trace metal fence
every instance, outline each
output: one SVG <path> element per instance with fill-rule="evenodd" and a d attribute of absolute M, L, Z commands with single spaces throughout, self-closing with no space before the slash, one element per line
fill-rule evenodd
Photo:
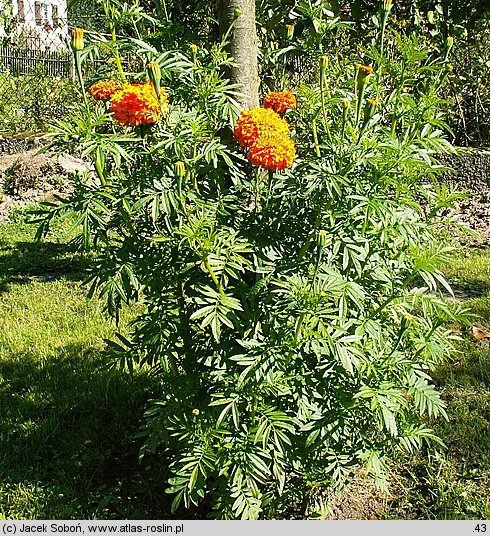
<path fill-rule="evenodd" d="M 82 26 L 90 31 L 95 23 L 93 15 L 85 17 L 77 15 L 68 20 L 66 8 L 66 0 L 11 0 L 8 12 L 0 13 L 0 133 L 18 133 L 30 131 L 45 131 L 53 120 L 65 117 L 80 98 L 76 81 L 73 57 L 70 47 L 71 26 Z M 98 66 L 98 61 L 87 62 L 87 73 L 92 75 Z"/>
<path fill-rule="evenodd" d="M 4 74 L 8 73 L 13 76 L 29 75 L 42 73 L 46 76 L 51 77 L 56 77 L 73 78 L 73 61 L 72 56 L 68 51 L 58 50 L 43 50 L 39 48 L 21 48 L 9 46 L 0 46 L 0 64 L 1 68 L 0 72 Z"/>

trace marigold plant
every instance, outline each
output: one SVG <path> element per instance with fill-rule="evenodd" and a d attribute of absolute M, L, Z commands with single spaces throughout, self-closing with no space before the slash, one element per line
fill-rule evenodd
<path fill-rule="evenodd" d="M 289 91 L 284 91 L 280 92 L 270 92 L 265 96 L 264 101 L 264 108 L 268 109 L 270 108 L 279 114 L 283 114 L 288 109 L 292 110 L 296 108 L 297 104 L 297 100 L 295 96 Z"/>
<path fill-rule="evenodd" d="M 279 116 L 276 112 L 271 109 L 258 108 L 247 111 L 241 112 L 240 117 L 235 124 L 234 133 L 235 137 L 243 147 L 252 147 L 257 139 L 265 133 L 270 132 L 286 135 L 289 135 L 289 127 L 286 121 Z"/>
<path fill-rule="evenodd" d="M 101 100 L 105 101 L 110 99 L 113 94 L 117 91 L 121 89 L 121 84 L 115 81 L 111 80 L 100 80 L 92 85 L 89 89 L 89 92 L 95 100 Z"/>
<path fill-rule="evenodd" d="M 74 125 L 62 121 L 51 145 L 65 152 L 67 139 L 78 152 L 93 156 L 97 176 L 76 177 L 73 194 L 48 207 L 42 230 L 46 232 L 55 214 L 75 213 L 84 245 L 95 244 L 90 293 L 101 292 L 107 299 L 107 311 L 116 318 L 124 303 L 138 302 L 138 317 L 109 344 L 116 362 L 124 370 L 150 369 L 159 378 L 141 430 L 142 451 L 165 457 L 173 510 L 203 503 L 211 516 L 233 520 L 290 517 L 292 505 L 304 505 L 293 515 L 308 517 L 328 510 L 317 506 L 328 488 L 341 489 L 361 467 L 380 485 L 386 484 L 387 464 L 393 453 L 412 452 L 435 438 L 429 419 L 445 414 L 444 402 L 429 375 L 452 352 L 447 322 L 461 314 L 456 306 L 449 308 L 439 292 L 440 285 L 449 288 L 438 268 L 450 251 L 438 238 L 451 222 L 447 215 L 453 197 L 445 190 L 437 191 L 436 175 L 441 169 L 434 155 L 450 150 L 438 112 L 437 92 L 443 79 L 434 75 L 422 90 L 415 74 L 422 59 L 410 38 L 388 57 L 366 51 L 378 74 L 371 87 L 367 79 L 373 67 L 359 68 L 355 76 L 350 58 L 322 59 L 316 82 L 297 85 L 301 104 L 289 114 L 296 138 L 292 141 L 288 124 L 272 107 L 240 112 L 235 101 L 237 86 L 223 79 L 231 61 L 222 42 L 210 51 L 162 52 L 157 61 L 172 91 L 172 110 L 157 128 L 142 129 L 138 136 L 110 124 L 101 107 L 87 100 Z M 126 85 L 112 95 L 110 109 L 120 126 L 157 122 L 162 112 L 152 83 Z M 438 63 L 431 57 L 426 63 L 435 74 Z M 230 127 L 239 143 L 229 143 Z M 301 159 L 295 161 L 296 145 L 301 146 Z M 252 170 L 248 162 L 271 173 Z M 157 64 L 151 76 L 158 80 Z M 359 115 L 367 107 L 366 121 Z"/>
<path fill-rule="evenodd" d="M 254 165 L 261 167 L 265 169 L 274 171 L 281 170 L 291 167 L 296 156 L 295 144 L 293 140 L 286 135 L 273 133 L 266 133 L 257 139 L 254 144 L 249 150 L 247 154 L 248 160 Z"/>
<path fill-rule="evenodd" d="M 151 82 L 141 84 L 126 84 L 119 90 L 114 93 L 111 98 L 110 110 L 114 118 L 120 125 L 129 126 L 136 126 L 155 123 L 161 118 L 162 109 L 157 97 L 154 86 Z M 162 94 L 162 99 L 165 107 L 168 103 L 166 97 Z"/>

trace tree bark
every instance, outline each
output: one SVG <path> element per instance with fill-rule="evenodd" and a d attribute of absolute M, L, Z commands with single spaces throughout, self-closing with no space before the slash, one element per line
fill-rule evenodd
<path fill-rule="evenodd" d="M 220 26 L 221 37 L 225 35 L 236 17 L 236 13 L 240 13 L 228 38 L 229 43 L 228 48 L 230 55 L 234 58 L 236 65 L 230 68 L 229 75 L 231 82 L 240 85 L 239 91 L 244 95 L 238 97 L 237 100 L 243 110 L 259 107 L 259 96 L 258 53 L 258 42 L 255 15 L 255 0 L 217 0 L 218 15 Z"/>

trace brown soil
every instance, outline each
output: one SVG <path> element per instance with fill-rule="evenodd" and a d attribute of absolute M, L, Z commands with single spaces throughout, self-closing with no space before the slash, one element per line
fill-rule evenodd
<path fill-rule="evenodd" d="M 388 509 L 390 494 L 382 491 L 377 488 L 372 480 L 362 471 L 358 471 L 356 475 L 352 478 L 349 486 L 342 496 L 332 493 L 328 497 L 331 509 L 331 514 L 325 519 L 334 520 L 374 520 L 381 519 L 384 513 Z"/>
<path fill-rule="evenodd" d="M 71 191 L 72 186 L 69 178 L 74 172 L 88 170 L 87 164 L 81 160 L 67 155 L 54 155 L 50 152 L 37 155 L 35 149 L 23 153 L 0 155 L 0 222 L 8 219 L 13 210 L 24 207 L 30 204 L 46 200 L 53 200 L 56 195 L 65 195 Z"/>

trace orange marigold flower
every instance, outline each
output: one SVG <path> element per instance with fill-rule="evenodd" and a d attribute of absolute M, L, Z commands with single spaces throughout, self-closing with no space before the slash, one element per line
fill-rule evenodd
<path fill-rule="evenodd" d="M 249 150 L 247 156 L 250 162 L 254 165 L 259 166 L 265 169 L 276 171 L 291 167 L 296 156 L 295 142 L 289 136 L 270 132 L 262 135 L 258 138 L 253 146 Z"/>
<path fill-rule="evenodd" d="M 289 135 L 289 128 L 287 122 L 271 109 L 257 108 L 255 109 L 241 112 L 240 117 L 235 124 L 234 133 L 235 137 L 242 146 L 249 147 L 253 146 L 257 139 L 267 132 L 273 132 L 285 135 Z"/>
<path fill-rule="evenodd" d="M 110 110 L 114 118 L 120 125 L 135 126 L 154 123 L 161 118 L 162 108 L 167 107 L 168 101 L 162 93 L 162 107 L 161 107 L 153 85 L 150 81 L 143 84 L 124 84 L 121 89 L 115 92 L 111 98 Z"/>
<path fill-rule="evenodd" d="M 359 76 L 364 77 L 366 77 L 370 75 L 374 72 L 374 70 L 372 66 L 369 66 L 358 64 L 357 67 L 359 74 Z"/>
<path fill-rule="evenodd" d="M 95 100 L 109 100 L 114 93 L 121 88 L 120 84 L 112 80 L 100 80 L 92 85 L 89 90 L 89 92 Z"/>
<path fill-rule="evenodd" d="M 289 91 L 283 91 L 281 92 L 269 92 L 264 99 L 264 108 L 268 109 L 271 108 L 276 112 L 280 114 L 284 113 L 288 109 L 295 109 L 297 105 L 297 100 L 295 96 Z"/>

